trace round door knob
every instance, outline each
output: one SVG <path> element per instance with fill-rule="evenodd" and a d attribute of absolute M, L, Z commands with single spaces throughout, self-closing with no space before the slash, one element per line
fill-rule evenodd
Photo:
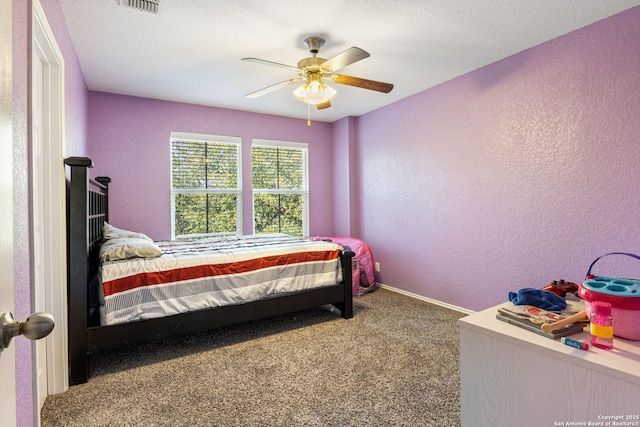
<path fill-rule="evenodd" d="M 39 339 L 47 336 L 53 329 L 55 325 L 54 319 L 52 315 L 47 313 L 35 313 L 30 316 L 24 321 L 14 321 L 12 313 L 8 312 L 0 313 L 0 348 L 7 348 L 12 338 L 22 334 L 27 338 L 31 340 Z"/>

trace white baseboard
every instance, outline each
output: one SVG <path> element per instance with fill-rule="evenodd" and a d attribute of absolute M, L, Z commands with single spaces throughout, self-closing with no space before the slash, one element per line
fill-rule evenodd
<path fill-rule="evenodd" d="M 410 292 L 390 286 L 383 284 L 378 282 L 377 285 L 382 288 L 390 291 L 395 292 L 414 298 L 430 303 L 450 309 L 466 314 L 474 314 L 475 311 L 467 309 L 453 305 L 429 298 Z"/>

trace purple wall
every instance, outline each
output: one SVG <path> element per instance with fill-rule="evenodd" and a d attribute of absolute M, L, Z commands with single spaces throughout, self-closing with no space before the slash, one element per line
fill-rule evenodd
<path fill-rule="evenodd" d="M 638 217 L 640 210 L 640 78 L 640 6 L 626 12 L 528 50 L 361 117 L 358 122 L 360 214 L 361 236 L 369 243 L 380 266 L 382 283 L 454 305 L 478 311 L 506 300 L 508 291 L 528 287 L 541 287 L 558 278 L 581 282 L 592 259 L 610 251 L 640 252 Z M 598 263 L 596 273 L 640 278 L 640 263 L 632 259 L 610 257 Z"/>
<path fill-rule="evenodd" d="M 336 208 L 334 211 L 334 230 L 333 235 L 344 235 L 348 236 L 354 234 L 355 228 L 354 222 L 355 218 L 354 211 L 356 205 L 354 196 L 357 190 L 355 182 L 356 170 L 356 160 L 354 149 L 356 139 L 354 131 L 356 127 L 357 119 L 353 117 L 346 117 L 334 123 L 332 136 L 334 148 L 334 175 L 335 179 L 334 186 L 334 201 Z"/>
<path fill-rule="evenodd" d="M 308 128 L 305 120 L 294 119 L 215 108 L 95 92 L 89 92 L 89 124 L 90 157 L 95 161 L 93 176 L 106 175 L 112 178 L 110 220 L 116 226 L 143 232 L 157 240 L 170 239 L 170 131 L 233 136 L 241 136 L 243 145 L 243 180 L 246 188 L 250 188 L 251 178 L 250 155 L 251 141 L 255 138 L 309 143 L 310 235 L 325 235 L 333 231 L 333 152 L 331 124 L 315 122 Z M 252 195 L 246 190 L 243 196 L 244 234 L 252 233 Z"/>

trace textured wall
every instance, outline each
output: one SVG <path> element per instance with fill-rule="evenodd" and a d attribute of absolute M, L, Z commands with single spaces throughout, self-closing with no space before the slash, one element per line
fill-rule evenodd
<path fill-rule="evenodd" d="M 381 282 L 468 309 L 482 309 L 506 300 L 508 291 L 530 286 L 539 287 L 559 278 L 581 281 L 591 260 L 608 251 L 640 252 L 638 214 L 640 207 L 640 77 L 640 6 L 631 10 L 490 65 L 360 118 L 358 139 L 361 201 L 359 215 L 363 238 L 367 240 L 381 266 Z M 631 259 L 610 259 L 598 264 L 599 273 L 640 277 L 640 263 Z"/>
<path fill-rule="evenodd" d="M 332 124 L 334 153 L 334 201 L 335 205 L 334 216 L 334 235 L 342 235 L 349 236 L 357 233 L 355 209 L 357 208 L 357 201 L 355 197 L 357 193 L 357 154 L 355 148 L 357 121 L 356 117 L 346 117 Z"/>
<path fill-rule="evenodd" d="M 309 143 L 310 235 L 331 233 L 333 229 L 333 154 L 331 125 L 314 121 L 308 128 L 306 121 L 259 114 L 94 92 L 89 93 L 89 124 L 90 156 L 96 165 L 92 176 L 107 175 L 112 177 L 110 219 L 115 226 L 142 231 L 157 240 L 170 239 L 170 131 L 243 137 L 243 181 L 247 189 L 251 187 L 250 149 L 253 138 L 303 142 Z M 244 234 L 252 233 L 252 197 L 250 191 L 245 191 L 243 196 L 244 210 Z"/>

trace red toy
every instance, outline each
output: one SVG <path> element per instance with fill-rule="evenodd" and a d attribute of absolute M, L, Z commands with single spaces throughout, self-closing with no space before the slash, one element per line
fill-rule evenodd
<path fill-rule="evenodd" d="M 574 293 L 578 291 L 579 287 L 577 284 L 563 280 L 562 279 L 558 281 L 553 281 L 542 290 L 550 291 L 557 295 L 561 297 L 565 297 L 567 293 Z"/>

